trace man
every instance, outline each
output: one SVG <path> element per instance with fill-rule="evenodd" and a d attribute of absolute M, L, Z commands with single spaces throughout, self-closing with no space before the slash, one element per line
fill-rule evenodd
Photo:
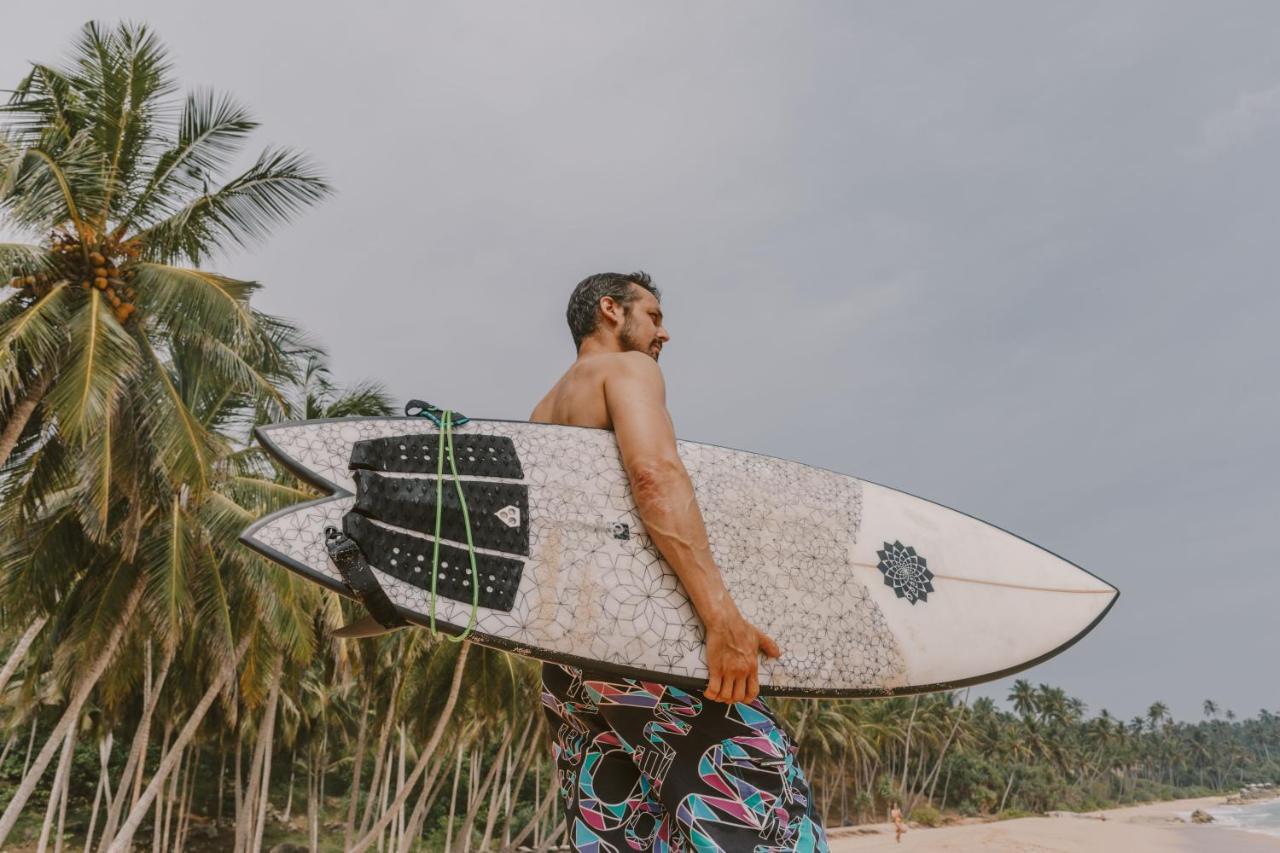
<path fill-rule="evenodd" d="M 890 816 L 895 828 L 895 841 L 900 844 L 903 834 L 907 831 L 901 810 L 898 803 L 894 801 L 891 811 Z"/>
<path fill-rule="evenodd" d="M 701 697 L 676 688 L 551 664 L 543 664 L 543 702 L 554 733 L 553 748 L 571 844 L 578 851 L 825 851 L 826 839 L 815 817 L 808 785 L 795 759 L 796 748 L 758 695 L 758 654 L 779 657 L 779 645 L 741 616 L 716 567 L 691 481 L 679 457 L 658 359 L 670 336 L 664 326 L 659 292 L 646 273 L 592 275 L 579 284 L 569 302 L 567 316 L 578 358 L 533 410 L 530 421 L 613 429 L 640 518 L 650 539 L 679 577 L 704 626 L 709 684 Z"/>

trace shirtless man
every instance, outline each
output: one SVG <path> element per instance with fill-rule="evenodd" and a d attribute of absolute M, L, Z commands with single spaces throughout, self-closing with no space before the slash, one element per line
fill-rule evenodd
<path fill-rule="evenodd" d="M 638 512 L 651 541 L 679 577 L 704 627 L 709 682 L 701 697 L 677 688 L 552 664 L 543 664 L 543 702 L 554 733 L 553 749 L 572 849 L 598 851 L 810 851 L 827 849 L 792 742 L 758 694 L 758 655 L 780 656 L 779 645 L 744 618 L 735 605 L 716 567 L 691 481 L 679 457 L 658 359 L 670 336 L 664 327 L 659 291 L 645 273 L 606 273 L 590 276 L 575 288 L 566 313 L 578 358 L 533 410 L 530 421 L 613 429 Z"/>

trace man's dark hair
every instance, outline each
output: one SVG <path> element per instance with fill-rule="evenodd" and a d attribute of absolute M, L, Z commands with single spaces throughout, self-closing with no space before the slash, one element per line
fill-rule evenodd
<path fill-rule="evenodd" d="M 625 312 L 638 295 L 630 286 L 634 284 L 647 290 L 660 300 L 660 293 L 648 274 L 641 270 L 626 275 L 617 273 L 601 273 L 589 276 L 577 285 L 571 296 L 566 313 L 567 320 L 576 348 L 580 349 L 582 341 L 596 330 L 598 319 L 598 306 L 601 298 L 609 296 L 621 305 Z"/>

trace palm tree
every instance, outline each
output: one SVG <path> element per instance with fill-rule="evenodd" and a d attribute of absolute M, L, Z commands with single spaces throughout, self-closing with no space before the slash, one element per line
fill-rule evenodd
<path fill-rule="evenodd" d="M 1009 701 L 1013 703 L 1016 712 L 1025 718 L 1038 713 L 1039 707 L 1039 697 L 1035 688 L 1025 679 L 1019 679 L 1014 682 L 1008 697 Z"/>
<path fill-rule="evenodd" d="M 120 25 L 112 31 L 92 22 L 83 28 L 68 68 L 35 63 L 1 110 L 11 121 L 0 133 L 0 208 L 10 226 L 32 235 L 34 242 L 0 245 L 0 264 L 16 289 L 0 306 L 0 526 L 17 534 L 5 541 L 0 564 L 15 581 L 4 588 L 11 599 L 0 612 L 31 618 L 56 613 L 71 629 L 53 641 L 92 653 L 59 655 L 55 677 L 66 686 L 67 709 L 0 818 L 1 843 L 60 743 L 69 755 L 74 727 L 88 696 L 123 644 L 125 628 L 141 608 L 169 660 L 196 607 L 224 608 L 229 599 L 207 550 L 218 537 L 207 528 L 226 522 L 226 496 L 217 493 L 218 467 L 230 452 L 226 421 L 259 412 L 284 413 L 284 403 L 274 386 L 291 378 L 300 335 L 291 325 L 251 308 L 249 298 L 259 285 L 192 267 L 227 244 L 244 245 L 329 193 L 329 187 L 302 156 L 284 150 L 264 152 L 248 171 L 215 188 L 221 172 L 257 122 L 231 100 L 208 93 L 190 95 L 178 111 L 166 102 L 175 87 L 165 50 L 144 26 Z M 224 685 L 240 644 L 224 615 L 212 680 Z"/>

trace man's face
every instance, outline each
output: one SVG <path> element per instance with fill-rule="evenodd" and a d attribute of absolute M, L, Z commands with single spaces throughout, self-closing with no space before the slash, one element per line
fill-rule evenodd
<path fill-rule="evenodd" d="M 639 296 L 630 303 L 626 312 L 624 321 L 619 332 L 619 341 L 624 351 L 636 350 L 646 352 L 657 361 L 662 347 L 671 337 L 663 326 L 663 316 L 660 303 L 650 291 L 636 285 L 632 285 L 633 291 L 638 291 Z"/>

